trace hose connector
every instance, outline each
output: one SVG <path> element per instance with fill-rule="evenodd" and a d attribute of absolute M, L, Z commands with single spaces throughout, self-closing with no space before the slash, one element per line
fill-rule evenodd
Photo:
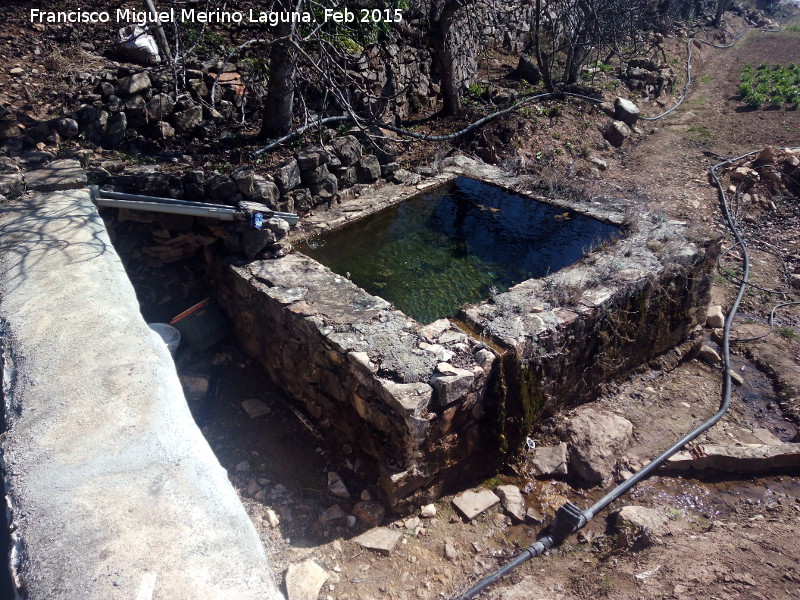
<path fill-rule="evenodd" d="M 550 528 L 551 534 L 557 545 L 584 526 L 587 520 L 583 512 L 578 506 L 571 502 L 567 502 L 557 509 L 553 523 Z"/>

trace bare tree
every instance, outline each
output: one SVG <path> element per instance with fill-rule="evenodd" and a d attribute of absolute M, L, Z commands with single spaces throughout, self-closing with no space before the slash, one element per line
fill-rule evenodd
<path fill-rule="evenodd" d="M 279 24 L 277 37 L 286 38 L 272 44 L 270 54 L 268 89 L 263 114 L 261 136 L 275 137 L 286 134 L 292 127 L 297 57 L 292 41 L 296 26 L 292 21 Z M 283 6 L 290 6 L 287 0 L 279 0 L 279 4 Z"/>
<path fill-rule="evenodd" d="M 547 88 L 553 90 L 559 81 L 568 84 L 577 83 L 582 68 L 592 55 L 598 58 L 630 53 L 635 49 L 641 33 L 655 14 L 653 3 L 647 0 L 554 0 L 546 3 L 536 0 L 534 15 L 532 49 Z"/>

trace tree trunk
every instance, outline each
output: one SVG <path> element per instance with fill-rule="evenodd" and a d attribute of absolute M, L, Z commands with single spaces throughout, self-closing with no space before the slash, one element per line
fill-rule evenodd
<path fill-rule="evenodd" d="M 713 23 L 715 27 L 719 27 L 721 23 L 724 13 L 727 9 L 730 2 L 730 0 L 718 0 L 717 8 L 715 17 Z"/>
<path fill-rule="evenodd" d="M 292 126 L 293 108 L 297 59 L 296 54 L 290 42 L 286 40 L 273 44 L 270 53 L 268 88 L 264 108 L 260 137 L 265 138 L 279 137 L 289 132 Z M 278 37 L 292 36 L 294 24 L 290 23 L 282 23 L 276 33 Z"/>
<path fill-rule="evenodd" d="M 581 68 L 585 57 L 585 53 L 584 49 L 578 46 L 570 46 L 567 57 L 564 73 L 564 83 L 569 84 L 574 84 L 578 82 Z"/>
<path fill-rule="evenodd" d="M 164 30 L 158 18 L 158 13 L 152 0 L 145 0 L 145 6 L 157 23 L 153 29 L 159 50 L 165 62 L 172 63 L 173 59 L 167 38 L 166 37 Z"/>
<path fill-rule="evenodd" d="M 443 113 L 448 115 L 457 113 L 461 107 L 461 92 L 458 81 L 456 81 L 455 56 L 455 50 L 452 45 L 452 41 L 448 39 L 451 28 L 455 20 L 455 14 L 460 4 L 455 0 L 447 0 L 437 18 L 432 21 L 432 39 L 434 52 L 441 80 L 441 88 L 443 100 Z"/>
<path fill-rule="evenodd" d="M 536 0 L 535 9 L 534 40 L 534 48 L 536 61 L 542 75 L 542 78 L 548 91 L 552 92 L 554 89 L 549 61 L 544 60 L 541 51 L 540 32 L 541 34 L 541 0 Z"/>

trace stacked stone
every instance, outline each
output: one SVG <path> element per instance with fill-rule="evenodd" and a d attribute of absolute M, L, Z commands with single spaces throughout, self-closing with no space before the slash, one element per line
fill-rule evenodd
<path fill-rule="evenodd" d="M 291 254 L 279 261 L 258 261 L 242 267 L 217 264 L 219 304 L 236 317 L 234 327 L 246 353 L 261 360 L 271 376 L 291 396 L 303 402 L 306 412 L 334 439 L 353 448 L 357 459 L 356 470 L 376 483 L 388 505 L 396 509 L 435 492 L 463 474 L 457 471 L 475 463 L 484 436 L 480 427 L 488 378 L 495 358 L 492 352 L 444 319 L 423 327 L 393 308 L 384 300 L 367 294 L 352 283 L 301 254 Z"/>

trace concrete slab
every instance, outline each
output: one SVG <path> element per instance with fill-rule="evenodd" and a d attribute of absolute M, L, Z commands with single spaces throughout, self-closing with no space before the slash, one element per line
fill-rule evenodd
<path fill-rule="evenodd" d="M 82 188 L 87 185 L 87 175 L 77 159 L 62 159 L 53 161 L 46 166 L 24 174 L 26 188 L 29 190 L 45 192 Z"/>
<path fill-rule="evenodd" d="M 142 319 L 135 294 L 86 190 L 38 196 L 0 205 L 0 331 L 3 395 L 7 428 L 2 445 L 14 546 L 12 564 L 15 581 L 27 600 L 93 598 L 110 600 L 138 598 L 202 599 L 279 599 L 261 542 L 224 471 L 192 420 L 168 349 Z"/>

